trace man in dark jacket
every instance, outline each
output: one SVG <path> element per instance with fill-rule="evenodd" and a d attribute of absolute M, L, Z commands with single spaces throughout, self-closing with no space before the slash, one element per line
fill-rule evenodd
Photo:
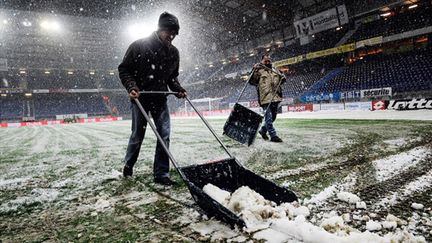
<path fill-rule="evenodd" d="M 172 41 L 179 32 L 179 23 L 177 18 L 169 13 L 165 12 L 160 15 L 158 25 L 158 30 L 149 37 L 135 41 L 129 47 L 122 62 L 118 68 L 121 81 L 129 94 L 130 98 L 139 98 L 146 112 L 150 112 L 158 131 L 167 146 L 169 146 L 170 128 L 170 122 L 169 111 L 167 105 L 167 99 L 165 95 L 145 94 L 140 95 L 139 91 L 168 91 L 168 86 L 171 91 L 178 92 L 177 98 L 184 98 L 186 95 L 186 91 L 179 83 L 177 78 L 179 74 L 179 53 L 176 47 L 172 45 Z M 147 123 L 136 103 L 132 100 L 131 104 L 132 116 L 132 133 L 130 137 L 124 163 L 123 174 L 126 178 L 133 175 L 133 167 L 138 158 L 142 142 L 144 138 Z M 165 185 L 171 185 L 175 183 L 169 178 L 169 158 L 159 141 L 156 146 L 153 169 L 154 175 L 154 182 Z"/>

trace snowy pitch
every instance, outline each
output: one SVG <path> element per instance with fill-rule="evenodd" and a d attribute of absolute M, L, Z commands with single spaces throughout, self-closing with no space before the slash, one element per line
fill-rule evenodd
<path fill-rule="evenodd" d="M 275 123 L 284 144 L 267 143 L 258 137 L 252 147 L 244 147 L 224 137 L 224 141 L 240 162 L 253 171 L 293 190 L 301 199 L 300 204 L 308 208 L 308 214 L 296 219 L 292 214 L 292 223 L 287 222 L 254 231 L 243 229 L 231 229 L 224 223 L 204 217 L 194 203 L 185 185 L 181 183 L 173 188 L 166 188 L 155 185 L 152 181 L 152 163 L 155 140 L 152 131 L 148 128 L 139 160 L 135 168 L 135 176 L 129 180 L 122 179 L 120 172 L 130 130 L 130 121 L 104 123 L 60 125 L 0 129 L 0 218 L 0 241 L 132 241 L 244 241 L 261 239 L 271 242 L 322 242 L 323 238 L 316 238 L 314 234 L 305 235 L 303 231 L 319 228 L 328 233 L 336 235 L 348 229 L 361 233 L 368 232 L 384 239 L 389 234 L 398 235 L 403 242 L 409 239 L 432 241 L 432 227 L 432 161 L 431 156 L 432 134 L 432 123 L 424 118 L 430 116 L 430 112 L 424 111 L 414 118 L 414 113 L 399 113 L 396 119 L 417 119 L 412 121 L 386 120 L 334 120 L 312 119 L 280 119 Z M 196 119 L 172 119 L 171 149 L 178 162 L 184 165 L 225 158 L 226 156 L 200 121 Z M 212 126 L 221 133 L 225 119 L 209 119 Z M 181 182 L 175 171 L 171 171 L 173 178 Z M 344 113 L 338 113 L 337 118 L 342 118 Z M 284 234 L 277 233 L 283 228 Z"/>

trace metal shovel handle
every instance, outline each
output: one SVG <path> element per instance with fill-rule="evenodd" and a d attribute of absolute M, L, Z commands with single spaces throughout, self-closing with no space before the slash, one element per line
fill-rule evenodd
<path fill-rule="evenodd" d="M 171 94 L 174 95 L 178 94 L 178 92 L 166 91 L 141 91 L 138 93 L 143 94 L 156 94 L 171 95 Z"/>
<path fill-rule="evenodd" d="M 254 74 L 256 69 L 254 68 L 253 68 L 251 73 L 243 88 L 236 101 L 236 103 L 238 103 L 242 96 L 245 90 L 249 83 L 249 82 Z"/>
<path fill-rule="evenodd" d="M 267 110 L 271 109 L 270 108 L 270 106 L 276 96 L 277 93 L 282 83 L 282 78 L 281 78 L 278 83 L 277 87 L 276 88 L 272 93 L 272 97 L 270 102 L 266 109 L 264 110 L 263 111 L 264 117 L 266 114 Z"/>

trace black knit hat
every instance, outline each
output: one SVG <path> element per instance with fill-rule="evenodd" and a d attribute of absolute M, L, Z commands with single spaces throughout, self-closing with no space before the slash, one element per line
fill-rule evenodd
<path fill-rule="evenodd" d="M 171 14 L 167 12 L 163 12 L 160 16 L 159 18 L 158 25 L 159 29 L 164 30 L 175 30 L 177 35 L 178 33 L 180 28 L 178 18 L 172 14 Z"/>

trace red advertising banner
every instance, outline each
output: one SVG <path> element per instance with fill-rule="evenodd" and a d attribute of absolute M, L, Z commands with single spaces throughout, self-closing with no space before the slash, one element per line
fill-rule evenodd
<path fill-rule="evenodd" d="M 67 124 L 62 120 L 55 120 L 53 121 L 47 121 L 31 122 L 27 122 L 7 123 L 0 123 L 0 128 L 15 127 L 36 126 L 40 126 L 58 124 Z M 122 117 L 115 117 L 107 116 L 109 117 L 93 118 L 82 118 L 77 120 L 78 123 L 103 122 L 114 121 L 118 121 L 122 120 Z"/>
<path fill-rule="evenodd" d="M 313 104 L 311 103 L 307 103 L 309 104 L 303 104 L 289 105 L 288 108 L 288 112 L 301 112 L 308 111 L 312 112 L 313 110 Z"/>

